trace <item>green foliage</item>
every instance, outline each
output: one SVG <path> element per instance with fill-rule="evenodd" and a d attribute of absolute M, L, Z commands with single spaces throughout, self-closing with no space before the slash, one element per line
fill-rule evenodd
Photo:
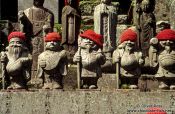
<path fill-rule="evenodd" d="M 62 29 L 61 24 L 56 23 L 54 24 L 54 28 L 55 28 L 57 32 L 61 33 L 62 31 Z"/>

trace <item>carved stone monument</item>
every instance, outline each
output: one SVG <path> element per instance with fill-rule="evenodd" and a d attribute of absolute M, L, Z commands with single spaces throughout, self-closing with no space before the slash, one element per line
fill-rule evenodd
<path fill-rule="evenodd" d="M 44 1 L 45 0 L 34 0 L 33 2 L 33 6 L 23 11 L 19 11 L 19 14 L 18 14 L 20 22 L 22 27 L 21 26 L 22 31 L 26 33 L 26 37 L 28 38 L 28 41 L 27 41 L 30 48 L 30 50 L 32 53 L 33 58 L 32 71 L 32 77 L 36 75 L 37 65 L 38 55 L 42 52 L 44 51 L 44 47 L 43 32 L 43 26 L 46 25 L 50 26 L 51 29 L 53 29 L 54 23 L 54 17 L 53 13 L 49 10 L 43 7 Z"/>
<path fill-rule="evenodd" d="M 58 33 L 54 32 L 47 34 L 45 40 L 46 45 L 45 46 L 45 51 L 39 55 L 38 60 L 38 70 L 37 77 L 41 78 L 43 82 L 43 89 L 62 89 L 63 87 L 63 82 L 62 84 L 63 76 L 67 75 L 67 61 L 68 63 L 66 51 L 62 49 L 61 45 L 60 47 L 61 41 L 61 37 Z"/>
<path fill-rule="evenodd" d="M 31 67 L 32 57 L 27 48 L 25 44 L 26 38 L 24 34 L 25 33 L 19 32 L 12 32 L 8 37 L 9 45 L 7 48 L 7 52 L 1 52 L 1 62 L 3 65 L 2 67 L 4 68 L 2 72 L 3 78 L 5 78 L 6 82 L 6 84 L 9 84 L 7 88 L 8 89 L 27 89 L 27 83 L 30 79 L 30 73 Z"/>
<path fill-rule="evenodd" d="M 137 89 L 138 87 L 138 79 L 141 75 L 141 67 L 144 63 L 144 61 L 142 53 L 143 52 L 137 51 L 136 45 L 137 37 L 137 33 L 130 29 L 126 29 L 121 35 L 120 39 L 120 43 L 121 43 L 114 52 L 113 55 L 113 61 L 116 65 L 116 71 L 118 80 L 120 80 L 121 89 L 122 88 L 124 88 L 124 86 L 128 86 L 126 87 L 132 89 Z M 119 81 L 118 81 L 118 85 L 119 85 Z M 119 88 L 119 86 L 117 87 Z"/>
<path fill-rule="evenodd" d="M 99 34 L 103 35 L 103 51 L 106 57 L 106 63 L 101 67 L 104 69 L 112 69 L 112 54 L 113 52 L 116 48 L 116 41 L 117 43 L 116 34 L 117 16 L 117 6 L 113 5 L 111 2 L 111 0 L 101 0 L 101 3 L 95 7 L 94 14 L 94 31 Z"/>
<path fill-rule="evenodd" d="M 99 78 L 100 77 L 102 76 L 101 65 L 103 65 L 105 62 L 105 56 L 102 51 L 102 49 L 101 49 L 103 45 L 102 40 L 102 35 L 98 34 L 97 34 L 92 30 L 88 30 L 81 34 L 80 33 L 79 45 L 79 49 L 76 53 L 73 60 L 74 60 L 74 62 L 80 63 L 78 67 L 76 68 L 78 68 L 77 72 L 79 75 L 77 78 L 81 79 L 79 80 L 78 80 L 80 84 L 77 84 L 81 86 L 79 89 L 81 88 L 84 89 L 97 89 L 97 82 Z M 82 81 L 82 85 L 81 83 Z"/>
<path fill-rule="evenodd" d="M 155 16 L 153 12 L 155 8 L 155 0 L 137 0 L 136 10 L 137 14 L 136 24 L 137 26 L 138 36 L 138 40 L 137 42 L 138 48 L 142 50 L 144 56 L 148 56 L 149 44 L 150 39 L 155 36 L 156 32 L 156 23 Z"/>
<path fill-rule="evenodd" d="M 71 0 L 67 0 L 66 4 L 68 4 L 63 8 L 62 13 L 62 44 L 64 48 L 67 52 L 69 61 L 72 62 L 73 57 L 76 51 L 77 51 L 78 45 L 78 37 L 80 30 L 81 18 L 81 14 L 75 1 Z"/>
<path fill-rule="evenodd" d="M 152 63 L 158 63 L 158 70 L 155 77 L 158 79 L 159 83 L 159 89 L 175 89 L 175 66 L 174 68 L 175 62 L 175 31 L 170 29 L 165 29 L 157 34 L 156 38 L 152 38 L 150 42 L 151 46 L 150 47 L 150 54 L 153 54 L 154 52 L 155 56 L 153 60 L 152 58 Z"/>

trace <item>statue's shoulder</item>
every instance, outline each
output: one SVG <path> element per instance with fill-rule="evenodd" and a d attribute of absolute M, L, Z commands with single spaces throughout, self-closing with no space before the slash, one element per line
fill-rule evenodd
<path fill-rule="evenodd" d="M 52 11 L 46 8 L 43 8 L 44 11 L 51 15 L 54 15 Z"/>
<path fill-rule="evenodd" d="M 65 50 L 61 50 L 59 53 L 60 56 L 64 58 L 65 57 L 67 56 L 67 51 Z"/>
<path fill-rule="evenodd" d="M 47 55 L 49 55 L 48 51 L 45 51 L 41 53 L 38 57 L 38 59 L 41 59 L 46 58 Z"/>
<path fill-rule="evenodd" d="M 32 7 L 25 9 L 24 12 L 25 15 L 28 16 L 30 11 L 32 10 Z"/>
<path fill-rule="evenodd" d="M 62 13 L 64 13 L 71 10 L 74 10 L 74 8 L 73 8 L 68 5 L 66 6 L 64 6 L 62 10 Z"/>

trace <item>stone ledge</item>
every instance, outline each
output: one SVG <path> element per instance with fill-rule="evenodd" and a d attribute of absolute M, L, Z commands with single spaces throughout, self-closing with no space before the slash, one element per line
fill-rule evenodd
<path fill-rule="evenodd" d="M 53 90 L 55 91 L 43 91 L 29 92 L 31 91 L 25 92 L 1 92 L 0 95 L 0 102 L 1 100 L 0 109 L 0 114 L 145 114 L 146 109 L 150 107 L 160 107 L 165 110 L 167 110 L 167 114 L 172 114 L 172 111 L 175 111 L 175 91 L 169 91 L 145 92 L 140 92 L 137 90 L 117 90 L 109 92 L 93 91 L 59 91 Z"/>

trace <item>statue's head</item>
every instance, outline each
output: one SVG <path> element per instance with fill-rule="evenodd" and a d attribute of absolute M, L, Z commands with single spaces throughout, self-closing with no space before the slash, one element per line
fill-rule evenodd
<path fill-rule="evenodd" d="M 141 5 L 143 12 L 150 13 L 148 12 L 153 12 L 155 8 L 155 0 L 143 0 Z"/>
<path fill-rule="evenodd" d="M 101 0 L 101 3 L 108 4 L 112 3 L 111 2 L 111 0 Z"/>
<path fill-rule="evenodd" d="M 169 53 L 173 50 L 171 49 L 175 49 L 175 31 L 170 29 L 166 29 L 164 30 L 159 32 L 156 37 L 159 41 L 160 45 L 163 50 L 167 51 L 167 53 Z"/>
<path fill-rule="evenodd" d="M 129 51 L 130 52 L 134 50 L 135 48 L 135 44 L 137 43 L 135 43 L 137 40 L 137 36 L 136 32 L 130 29 L 128 29 L 124 31 L 121 35 L 120 40 L 120 44 L 121 42 L 124 46 L 125 51 Z"/>
<path fill-rule="evenodd" d="M 156 33 L 158 33 L 163 30 L 166 29 L 170 29 L 170 23 L 167 21 L 159 21 L 157 22 L 156 23 Z"/>
<path fill-rule="evenodd" d="M 45 44 L 46 42 L 45 48 L 46 50 L 57 51 L 61 49 L 61 45 L 60 47 L 61 42 L 61 38 L 60 34 L 56 32 L 51 32 L 53 33 L 48 33 L 45 38 Z"/>
<path fill-rule="evenodd" d="M 34 0 L 33 3 L 34 6 L 39 7 L 43 7 L 44 1 L 46 0 Z"/>
<path fill-rule="evenodd" d="M 8 52 L 10 56 L 14 56 L 15 58 L 19 58 L 24 48 L 25 49 L 26 48 L 24 44 L 24 43 L 26 39 L 25 34 L 21 32 L 12 32 L 8 37 L 9 44 L 8 48 Z"/>
<path fill-rule="evenodd" d="M 81 37 L 79 45 L 83 48 L 88 49 L 92 49 L 101 48 L 103 46 L 102 39 L 103 38 L 102 35 L 98 34 L 97 34 L 92 30 L 88 30 L 84 32 L 85 33 L 80 34 L 80 38 Z"/>

